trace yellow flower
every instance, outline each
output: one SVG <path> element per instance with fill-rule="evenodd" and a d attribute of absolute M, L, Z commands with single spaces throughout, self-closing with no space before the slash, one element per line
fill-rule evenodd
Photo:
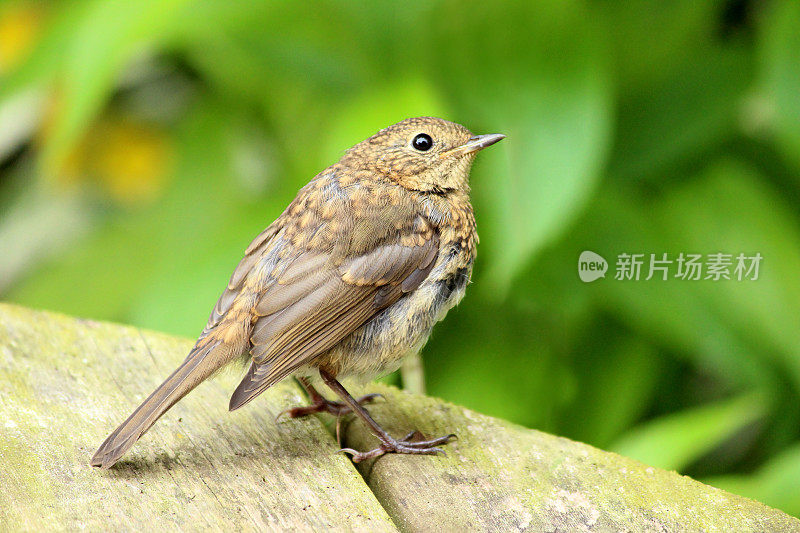
<path fill-rule="evenodd" d="M 0 77 L 18 65 L 25 59 L 33 47 L 40 32 L 44 15 L 42 6 L 32 2 L 12 2 L 0 8 Z"/>

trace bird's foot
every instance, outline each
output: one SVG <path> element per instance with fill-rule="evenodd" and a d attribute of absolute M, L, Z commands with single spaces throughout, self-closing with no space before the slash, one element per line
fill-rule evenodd
<path fill-rule="evenodd" d="M 379 457 L 387 453 L 430 455 L 441 454 L 446 455 L 445 451 L 437 446 L 443 445 L 457 439 L 456 434 L 451 434 L 438 438 L 427 440 L 416 440 L 425 438 L 420 432 L 415 430 L 399 440 L 394 439 L 387 435 L 388 439 L 381 438 L 382 442 L 380 446 L 372 450 L 365 452 L 360 452 L 351 448 L 344 448 L 339 450 L 339 452 L 350 454 L 353 462 L 357 463 L 365 460 Z"/>
<path fill-rule="evenodd" d="M 277 421 L 281 416 L 286 415 L 290 418 L 296 418 L 322 412 L 327 412 L 334 416 L 338 417 L 352 411 L 351 407 L 341 402 L 333 401 L 320 397 L 313 401 L 310 405 L 301 407 L 290 408 L 283 411 L 276 416 Z M 365 395 L 357 399 L 358 403 L 362 405 L 370 403 L 379 398 L 383 398 L 383 395 L 376 393 Z"/>

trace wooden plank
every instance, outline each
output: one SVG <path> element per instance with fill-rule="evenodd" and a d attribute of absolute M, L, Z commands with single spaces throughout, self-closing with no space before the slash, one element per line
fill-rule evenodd
<path fill-rule="evenodd" d="M 279 410 L 307 401 L 291 380 L 272 389 L 248 407 L 229 414 L 226 404 L 240 374 L 235 371 L 204 383 L 166 414 L 113 470 L 101 471 L 87 465 L 96 447 L 187 354 L 192 342 L 131 328 L 77 319 L 0 304 L 0 530 L 51 530 L 244 530 L 329 529 L 367 531 L 395 531 L 391 520 L 347 458 L 337 453 L 336 442 L 317 418 L 273 422 Z"/>
<path fill-rule="evenodd" d="M 800 532 L 800 521 L 757 502 L 703 484 L 688 477 L 650 467 L 633 460 L 565 439 L 516 426 L 436 399 L 412 395 L 384 386 L 371 384 L 365 388 L 352 387 L 354 393 L 381 392 L 388 401 L 370 406 L 370 413 L 398 438 L 417 428 L 430 438 L 454 432 L 460 439 L 445 446 L 448 456 L 432 458 L 390 455 L 358 465 L 366 481 L 402 531 L 693 531 L 718 532 L 743 531 Z M 343 427 L 345 444 L 364 451 L 377 443 L 360 420 L 350 420 Z"/>
<path fill-rule="evenodd" d="M 398 436 L 416 427 L 431 437 L 455 431 L 460 440 L 447 446 L 448 457 L 388 456 L 359 466 L 363 479 L 346 457 L 337 454 L 334 439 L 318 418 L 273 422 L 280 410 L 307 402 L 291 381 L 272 388 L 247 408 L 228 414 L 227 400 L 241 373 L 232 371 L 200 386 L 159 421 L 114 469 L 100 472 L 87 464 L 98 443 L 185 357 L 191 342 L 133 328 L 76 319 L 0 304 L 0 530 L 245 530 L 297 530 L 416 531 L 507 530 L 540 531 L 800 531 L 800 521 L 761 504 L 589 446 L 526 429 L 437 400 L 371 383 L 366 390 L 383 392 L 388 401 L 369 406 L 377 420 Z M 343 428 L 346 444 L 363 450 L 376 443 L 360 421 L 347 417 Z"/>

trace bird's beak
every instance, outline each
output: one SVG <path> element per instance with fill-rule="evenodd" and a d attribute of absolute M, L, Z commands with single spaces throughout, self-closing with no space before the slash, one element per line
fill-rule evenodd
<path fill-rule="evenodd" d="M 484 135 L 478 135 L 471 138 L 465 143 L 462 145 L 442 153 L 440 157 L 444 158 L 455 155 L 465 155 L 479 151 L 505 138 L 505 135 L 501 134 L 488 134 Z"/>

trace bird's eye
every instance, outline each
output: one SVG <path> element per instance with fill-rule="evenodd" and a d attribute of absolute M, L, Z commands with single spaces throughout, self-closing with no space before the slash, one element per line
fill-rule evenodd
<path fill-rule="evenodd" d="M 427 151 L 433 146 L 433 140 L 428 134 L 422 133 L 415 136 L 412 141 L 412 145 L 416 150 L 421 151 Z"/>

